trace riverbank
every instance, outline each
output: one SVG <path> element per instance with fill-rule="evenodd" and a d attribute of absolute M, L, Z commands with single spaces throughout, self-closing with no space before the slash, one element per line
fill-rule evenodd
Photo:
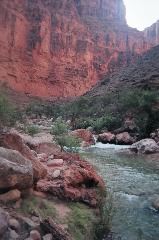
<path fill-rule="evenodd" d="M 45 235 L 51 234 L 49 239 L 66 240 L 83 240 L 87 238 L 91 239 L 95 239 L 96 231 L 96 227 L 101 221 L 101 213 L 99 209 L 103 201 L 104 183 L 102 179 L 96 172 L 92 165 L 85 161 L 77 154 L 61 152 L 59 147 L 53 141 L 53 136 L 46 129 L 42 129 L 35 133 L 31 136 L 25 133 L 21 129 L 21 133 L 14 129 L 9 132 L 4 132 L 0 137 L 0 149 L 1 167 L 4 170 L 0 172 L 0 211 L 0 221 L 4 222 L 0 228 L 0 235 L 2 240 L 15 239 L 21 240 L 28 239 L 34 240 L 34 233 L 37 240 L 47 239 Z M 10 221 L 15 223 L 16 227 L 11 225 Z"/>

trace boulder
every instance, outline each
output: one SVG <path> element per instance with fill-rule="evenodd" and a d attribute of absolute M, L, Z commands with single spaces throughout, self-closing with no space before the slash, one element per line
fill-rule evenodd
<path fill-rule="evenodd" d="M 47 172 L 47 171 L 43 164 L 36 158 L 34 154 L 29 147 L 25 144 L 23 140 L 18 134 L 14 133 L 8 133 L 1 136 L 0 137 L 0 146 L 10 149 L 16 150 L 22 154 L 25 158 L 30 160 L 32 164 L 33 168 L 33 175 L 34 181 L 36 181 L 46 176 Z"/>
<path fill-rule="evenodd" d="M 104 184 L 102 180 L 97 174 L 93 167 L 88 163 L 80 158 L 79 156 L 75 154 L 65 153 L 60 153 L 59 157 L 63 157 L 64 165 L 63 169 L 59 172 L 57 172 L 58 176 L 60 172 L 60 179 L 59 177 L 55 178 L 52 177 L 52 173 L 50 171 L 50 178 L 48 175 L 48 177 L 37 182 L 37 190 L 41 192 L 44 192 L 49 193 L 62 199 L 70 200 L 75 201 L 79 201 L 84 202 L 91 206 L 96 207 L 100 199 L 100 197 L 98 193 L 100 189 L 104 190 Z"/>
<path fill-rule="evenodd" d="M 149 154 L 158 153 L 159 151 L 159 147 L 156 142 L 152 139 L 149 139 L 147 138 L 133 144 L 131 148 L 132 151 L 144 154 Z"/>
<path fill-rule="evenodd" d="M 135 142 L 135 138 L 131 137 L 129 133 L 127 132 L 122 132 L 124 133 L 117 134 L 116 137 L 116 144 L 123 145 L 130 145 L 134 143 Z"/>
<path fill-rule="evenodd" d="M 113 134 L 110 132 L 104 132 L 106 133 L 99 134 L 97 141 L 104 143 L 115 143 L 115 134 Z"/>
<path fill-rule="evenodd" d="M 159 129 L 157 129 L 152 133 L 151 132 L 150 137 L 155 140 L 156 143 L 159 143 Z"/>
<path fill-rule="evenodd" d="M 0 210 L 0 240 L 2 236 L 3 237 L 9 226 L 9 216 L 1 207 Z"/>
<path fill-rule="evenodd" d="M 71 136 L 72 135 L 79 138 L 80 139 L 85 142 L 89 144 L 90 145 L 91 145 L 95 144 L 95 140 L 92 133 L 88 130 L 84 129 L 78 129 L 76 130 L 71 132 Z"/>
<path fill-rule="evenodd" d="M 31 161 L 30 161 L 22 156 L 19 152 L 15 151 L 16 150 L 7 149 L 0 147 L 0 170 L 1 168 L 0 175 L 0 189 L 5 189 L 16 188 L 22 190 L 20 189 L 25 189 L 31 187 L 33 183 L 33 170 L 32 166 Z"/>

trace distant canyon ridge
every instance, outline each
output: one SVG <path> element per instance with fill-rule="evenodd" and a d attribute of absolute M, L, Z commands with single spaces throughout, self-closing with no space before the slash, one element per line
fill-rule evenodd
<path fill-rule="evenodd" d="M 109 72 L 116 70 L 121 66 L 126 65 L 135 60 L 137 56 L 145 52 L 153 46 L 159 44 L 159 22 L 155 23 L 149 28 L 142 32 L 132 28 L 127 25 L 125 16 L 126 10 L 122 0 L 39 0 L 0 0 L 0 80 L 1 84 L 6 84 L 14 90 L 30 95 L 48 98 L 59 97 L 72 97 L 79 96 L 88 91 Z"/>

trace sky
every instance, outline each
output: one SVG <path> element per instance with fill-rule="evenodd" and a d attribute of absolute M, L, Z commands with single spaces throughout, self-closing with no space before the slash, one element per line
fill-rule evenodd
<path fill-rule="evenodd" d="M 142 30 L 150 26 L 159 19 L 159 0 L 124 0 L 126 8 L 127 14 L 127 22 L 129 26 L 136 28 L 139 30 Z"/>

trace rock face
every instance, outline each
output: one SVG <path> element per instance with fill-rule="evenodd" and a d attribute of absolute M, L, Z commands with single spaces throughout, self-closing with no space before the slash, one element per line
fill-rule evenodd
<path fill-rule="evenodd" d="M 108 76 L 101 82 L 94 87 L 88 94 L 89 96 L 102 95 L 103 95 L 110 92 L 116 92 L 126 90 L 130 88 L 138 88 L 155 90 L 159 89 L 159 60 L 158 62 L 159 56 L 159 45 L 154 47 L 141 56 L 135 63 L 123 68 L 119 72 L 111 74 Z"/>
<path fill-rule="evenodd" d="M 155 45 L 159 44 L 159 20 L 151 26 L 147 28 L 144 30 L 144 34 L 146 38 L 150 42 L 154 45 Z"/>
<path fill-rule="evenodd" d="M 94 85 L 108 72 L 110 72 L 124 64 L 128 64 L 135 55 L 144 52 L 154 44 L 147 42 L 144 33 L 128 27 L 125 20 L 125 8 L 122 0 L 48 0 L 44 1 L 38 0 L 0 0 L 0 30 L 3 34 L 0 35 L 0 79 L 2 84 L 6 84 L 13 89 L 29 95 L 44 97 L 62 97 L 77 96 L 81 95 L 87 91 Z"/>

